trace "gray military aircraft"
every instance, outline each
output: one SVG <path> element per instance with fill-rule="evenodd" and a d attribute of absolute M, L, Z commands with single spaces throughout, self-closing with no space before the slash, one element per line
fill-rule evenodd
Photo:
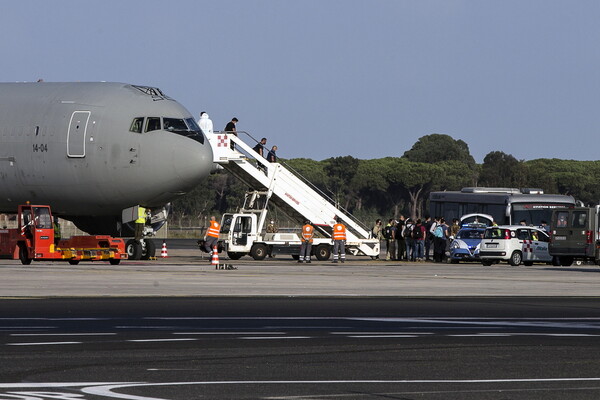
<path fill-rule="evenodd" d="M 18 205 L 27 202 L 51 205 L 54 214 L 71 221 L 79 228 L 91 234 L 132 235 L 131 226 L 122 221 L 123 210 L 140 205 L 158 210 L 173 199 L 184 194 L 200 183 L 212 170 L 212 149 L 192 116 L 183 106 L 156 88 L 119 83 L 41 83 L 0 83 L 0 212 L 15 212 Z M 133 243 L 132 255 L 143 252 L 143 240 L 139 251 Z"/>

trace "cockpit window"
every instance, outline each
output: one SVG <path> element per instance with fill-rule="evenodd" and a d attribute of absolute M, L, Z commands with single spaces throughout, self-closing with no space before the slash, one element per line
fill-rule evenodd
<path fill-rule="evenodd" d="M 143 133 L 142 132 L 144 117 L 136 117 L 138 118 L 134 118 L 130 127 L 130 132 L 141 133 Z"/>
<path fill-rule="evenodd" d="M 167 118 L 163 118 L 164 128 L 164 130 L 171 131 L 169 132 L 184 131 L 188 131 L 188 128 L 183 119 Z"/>
<path fill-rule="evenodd" d="M 161 122 L 159 117 L 149 117 L 147 119 L 145 132 L 148 132 L 161 129 Z"/>
<path fill-rule="evenodd" d="M 199 126 L 193 118 L 187 118 L 185 121 L 191 131 L 200 132 L 201 132 L 201 128 Z"/>
<path fill-rule="evenodd" d="M 204 144 L 204 136 L 201 130 L 193 118 L 180 119 L 178 118 L 168 118 L 164 117 L 163 122 L 164 130 L 178 134 L 192 139 Z"/>

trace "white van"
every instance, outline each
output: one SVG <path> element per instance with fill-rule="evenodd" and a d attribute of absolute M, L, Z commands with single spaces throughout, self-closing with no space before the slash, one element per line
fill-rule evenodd
<path fill-rule="evenodd" d="M 480 251 L 479 255 L 483 265 L 488 266 L 501 261 L 506 261 L 513 266 L 517 266 L 522 263 L 527 266 L 531 266 L 534 262 L 549 263 L 553 261 L 553 257 L 548 253 L 549 238 L 548 234 L 541 229 L 520 225 L 506 225 L 504 226 L 494 226 L 486 228 L 483 239 L 480 245 Z"/>

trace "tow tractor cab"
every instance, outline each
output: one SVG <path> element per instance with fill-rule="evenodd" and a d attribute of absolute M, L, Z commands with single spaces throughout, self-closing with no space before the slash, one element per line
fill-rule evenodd
<path fill-rule="evenodd" d="M 106 235 L 88 236 L 76 236 L 62 240 L 55 244 L 54 227 L 50 207 L 46 205 L 33 205 L 27 204 L 18 206 L 17 213 L 17 229 L 0 229 L 0 258 L 20 259 L 23 265 L 27 265 L 34 261 L 46 261 L 63 260 L 75 265 L 82 260 L 106 260 L 113 264 L 118 264 L 121 259 L 126 259 L 125 247 L 123 239 L 116 239 Z"/>
<path fill-rule="evenodd" d="M 506 225 L 502 226 L 495 226 L 486 228 L 483 239 L 480 245 L 480 251 L 479 255 L 483 265 L 489 266 L 500 261 L 507 261 L 510 265 L 517 266 L 522 263 L 529 266 L 536 262 L 548 263 L 553 261 L 553 257 L 548 253 L 549 236 L 541 229 L 534 227 L 519 225 Z"/>
<path fill-rule="evenodd" d="M 552 215 L 550 228 L 551 236 L 549 247 L 550 254 L 557 257 L 561 265 L 566 266 L 571 266 L 575 259 L 580 260 L 591 260 L 600 266 L 600 241 L 599 232 L 600 228 L 599 219 L 599 213 L 600 205 L 592 208 L 584 207 L 566 208 L 562 208 L 554 210 Z"/>
<path fill-rule="evenodd" d="M 236 260 L 245 255 L 249 255 L 256 260 L 262 260 L 268 256 L 274 256 L 278 254 L 292 255 L 297 258 L 300 248 L 301 240 L 298 234 L 291 232 L 262 232 L 258 214 L 248 213 L 232 214 L 228 213 L 223 215 L 220 234 L 219 238 L 230 259 Z M 331 253 L 331 239 L 315 237 L 313 241 L 313 252 L 316 258 L 321 261 L 327 260 Z"/>

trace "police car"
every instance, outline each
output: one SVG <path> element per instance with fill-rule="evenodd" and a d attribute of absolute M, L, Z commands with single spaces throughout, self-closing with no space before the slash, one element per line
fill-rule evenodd
<path fill-rule="evenodd" d="M 485 231 L 486 225 L 478 223 L 464 224 L 450 244 L 450 263 L 457 263 L 460 261 L 479 261 L 480 244 L 482 240 Z"/>
<path fill-rule="evenodd" d="M 479 255 L 483 265 L 488 266 L 501 261 L 506 261 L 513 266 L 517 266 L 522 263 L 527 266 L 529 266 L 536 262 L 548 263 L 553 262 L 553 257 L 548 253 L 549 237 L 542 229 L 520 225 L 506 225 L 489 227 L 485 230 L 483 239 L 481 242 Z"/>

